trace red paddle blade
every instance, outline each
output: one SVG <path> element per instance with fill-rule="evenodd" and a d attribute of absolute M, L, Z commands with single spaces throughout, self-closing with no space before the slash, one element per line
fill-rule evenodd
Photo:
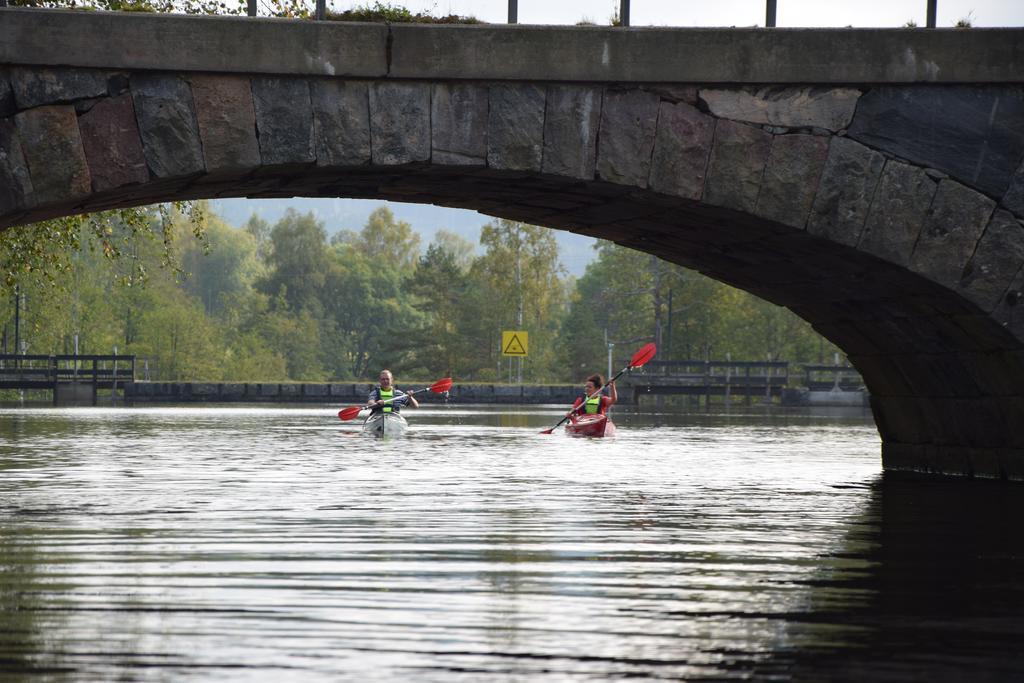
<path fill-rule="evenodd" d="M 338 416 L 340 420 L 345 421 L 351 420 L 357 416 L 363 408 L 360 406 L 352 406 L 339 411 Z"/>
<path fill-rule="evenodd" d="M 629 368 L 641 367 L 653 358 L 656 353 L 656 345 L 653 343 L 648 343 L 636 352 L 629 363 Z"/>
<path fill-rule="evenodd" d="M 545 435 L 549 435 L 553 433 L 554 429 L 555 428 L 548 428 L 550 429 L 543 430 L 539 433 Z"/>
<path fill-rule="evenodd" d="M 453 382 L 450 377 L 438 381 L 429 387 L 429 391 L 436 393 L 443 393 L 447 391 L 451 388 Z"/>

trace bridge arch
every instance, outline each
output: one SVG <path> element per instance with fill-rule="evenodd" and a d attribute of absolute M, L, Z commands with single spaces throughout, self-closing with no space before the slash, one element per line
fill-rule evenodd
<path fill-rule="evenodd" d="M 228 65 L 135 69 L 122 62 L 63 66 L 7 56 L 0 82 L 0 229 L 63 215 L 177 199 L 235 197 L 361 197 L 454 206 L 611 240 L 691 268 L 791 309 L 845 351 L 866 382 L 882 440 L 884 468 L 1024 480 L 1024 316 L 1017 309 L 1024 286 L 1024 128 L 1024 95 L 1017 85 L 793 83 L 717 84 L 580 79 L 492 78 L 379 74 L 269 73 Z M 404 62 L 388 50 L 387 71 Z M 451 39 L 452 26 L 428 34 Z"/>

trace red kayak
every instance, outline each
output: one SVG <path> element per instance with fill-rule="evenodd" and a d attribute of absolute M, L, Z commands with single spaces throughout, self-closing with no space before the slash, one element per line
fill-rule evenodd
<path fill-rule="evenodd" d="M 566 434 L 577 437 L 605 437 L 614 436 L 616 429 L 615 425 L 606 415 L 598 414 L 586 414 L 575 416 L 566 424 L 565 429 Z"/>

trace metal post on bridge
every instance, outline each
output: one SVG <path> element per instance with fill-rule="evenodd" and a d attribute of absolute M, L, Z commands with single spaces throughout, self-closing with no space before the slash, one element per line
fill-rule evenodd
<path fill-rule="evenodd" d="M 316 20 L 324 20 L 326 13 L 326 0 L 316 0 L 316 4 L 315 17 Z"/>
<path fill-rule="evenodd" d="M 247 15 L 250 17 L 255 17 L 257 14 L 257 0 L 247 0 Z M 0 0 L 1 3 L 4 0 Z"/>
<path fill-rule="evenodd" d="M 623 27 L 630 27 L 630 0 L 620 0 L 620 25 Z"/>
<path fill-rule="evenodd" d="M 508 0 L 508 24 L 517 24 L 518 6 L 518 0 Z"/>
<path fill-rule="evenodd" d="M 937 0 L 927 0 L 926 25 L 927 28 L 936 28 L 937 12 Z"/>
<path fill-rule="evenodd" d="M 776 27 L 777 0 L 766 0 L 766 27 Z"/>

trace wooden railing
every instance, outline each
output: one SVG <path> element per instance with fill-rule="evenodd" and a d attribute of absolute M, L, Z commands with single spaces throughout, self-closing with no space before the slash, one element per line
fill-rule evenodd
<path fill-rule="evenodd" d="M 98 388 L 111 389 L 117 385 L 134 381 L 135 371 L 135 356 L 119 355 L 26 355 L 0 354 L 0 389 L 54 389 L 58 383 L 89 383 Z"/>

